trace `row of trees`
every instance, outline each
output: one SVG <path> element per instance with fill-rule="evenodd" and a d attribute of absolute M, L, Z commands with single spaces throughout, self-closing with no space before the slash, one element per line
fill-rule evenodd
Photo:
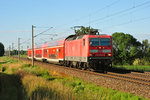
<path fill-rule="evenodd" d="M 148 62 L 149 62 L 150 58 L 150 43 L 149 45 L 148 40 L 143 40 L 142 43 L 138 41 L 137 40 L 137 39 L 133 37 L 133 36 L 129 34 L 121 33 L 115 32 L 117 33 L 113 33 L 112 35 L 113 43 L 113 63 L 116 64 L 122 64 L 120 65 L 127 64 L 134 64 L 132 63 L 136 60 L 134 59 L 143 59 Z"/>
<path fill-rule="evenodd" d="M 10 56 L 17 55 L 18 55 L 18 50 L 14 50 L 12 51 L 8 52 L 10 51 L 5 51 L 5 55 L 8 56 L 9 56 L 10 53 Z M 27 55 L 27 51 L 23 50 L 20 50 L 20 55 Z"/>
<path fill-rule="evenodd" d="M 9 52 L 10 51 L 6 51 L 4 50 L 4 46 L 1 42 L 0 45 L 0 57 L 4 55 L 5 52 L 5 55 L 9 55 L 10 52 L 10 55 L 18 55 L 18 50 L 14 50 Z M 27 51 L 21 50 L 20 53 L 22 55 L 27 55 Z"/>

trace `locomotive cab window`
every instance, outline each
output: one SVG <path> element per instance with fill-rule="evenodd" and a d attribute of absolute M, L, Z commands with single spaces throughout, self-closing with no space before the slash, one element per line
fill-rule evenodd
<path fill-rule="evenodd" d="M 100 45 L 103 46 L 110 46 L 111 45 L 111 41 L 110 38 L 101 38 L 100 41 Z"/>
<path fill-rule="evenodd" d="M 83 39 L 83 46 L 85 46 L 85 39 Z"/>
<path fill-rule="evenodd" d="M 99 38 L 90 38 L 89 41 L 89 45 L 92 46 L 100 46 L 100 43 Z"/>
<path fill-rule="evenodd" d="M 111 45 L 111 41 L 110 38 L 90 38 L 89 41 L 89 45 L 92 46 L 110 46 Z"/>

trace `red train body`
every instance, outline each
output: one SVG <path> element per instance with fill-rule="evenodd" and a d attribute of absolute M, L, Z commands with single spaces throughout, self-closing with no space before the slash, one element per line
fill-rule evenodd
<path fill-rule="evenodd" d="M 34 49 L 34 56 L 35 60 L 38 60 L 50 62 L 55 62 L 68 66 L 87 69 L 93 68 L 91 69 L 100 69 L 105 70 L 106 66 L 108 66 L 111 64 L 112 60 L 112 40 L 111 36 L 107 35 L 82 35 L 78 36 L 72 35 L 66 38 L 61 40 L 55 41 L 41 45 L 42 46 L 36 47 Z M 27 54 L 28 58 L 31 58 L 32 56 L 32 50 L 30 49 L 28 49 L 28 53 Z"/>

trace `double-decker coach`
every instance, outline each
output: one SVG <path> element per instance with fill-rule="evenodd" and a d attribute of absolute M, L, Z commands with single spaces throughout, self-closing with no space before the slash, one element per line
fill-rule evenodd
<path fill-rule="evenodd" d="M 45 62 L 49 62 L 62 63 L 64 60 L 64 45 L 65 39 L 61 39 L 61 40 L 54 41 L 44 44 L 43 44 L 39 46 L 35 46 L 34 49 L 34 59 L 37 60 Z M 28 49 L 27 57 L 30 59 L 32 58 L 32 49 Z"/>

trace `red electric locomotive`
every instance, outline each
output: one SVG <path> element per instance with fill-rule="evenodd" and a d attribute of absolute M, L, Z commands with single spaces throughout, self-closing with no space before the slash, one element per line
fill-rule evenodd
<path fill-rule="evenodd" d="M 75 66 L 79 68 L 90 69 L 100 69 L 104 70 L 110 66 L 111 66 L 112 58 L 112 40 L 111 36 L 107 35 L 82 35 L 80 36 L 71 36 L 66 39 L 65 44 L 65 61 L 67 66 Z"/>
<path fill-rule="evenodd" d="M 71 35 L 66 38 L 61 40 L 55 41 L 48 43 L 42 45 L 34 48 L 34 58 L 37 60 L 39 60 L 47 62 L 56 62 L 66 66 L 75 67 L 85 69 L 93 69 L 97 70 L 102 69 L 100 70 L 105 70 L 109 67 L 107 66 L 111 66 L 112 60 L 112 40 L 111 36 L 107 35 L 98 35 L 94 34 L 96 35 L 81 35 L 77 36 L 75 35 Z M 31 58 L 32 56 L 32 50 L 30 49 L 28 49 L 28 53 L 27 54 L 28 58 Z"/>

